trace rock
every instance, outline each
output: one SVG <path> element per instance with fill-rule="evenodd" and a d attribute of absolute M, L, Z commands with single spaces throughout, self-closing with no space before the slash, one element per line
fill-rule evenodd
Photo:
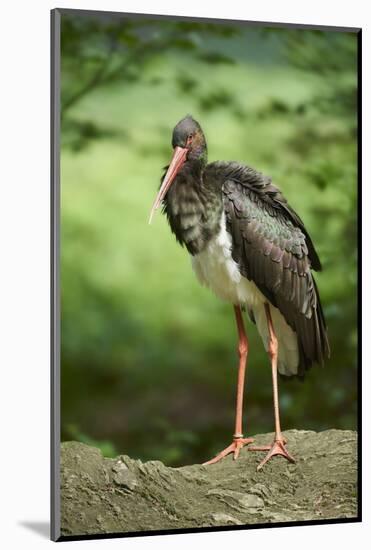
<path fill-rule="evenodd" d="M 212 525 L 220 526 L 229 525 L 240 525 L 243 523 L 230 515 L 222 513 L 213 513 L 210 515 L 210 519 L 212 523 Z"/>
<path fill-rule="evenodd" d="M 246 494 L 228 490 L 212 489 L 207 492 L 207 496 L 214 496 L 231 507 L 236 509 L 240 509 L 260 508 L 264 507 L 264 501 L 259 497 L 253 494 L 248 493 Z"/>
<path fill-rule="evenodd" d="M 136 477 L 123 462 L 119 461 L 112 467 L 113 474 L 112 477 L 114 482 L 118 485 L 131 491 L 135 489 L 139 484 Z"/>
<path fill-rule="evenodd" d="M 243 449 L 237 462 L 230 456 L 212 466 L 195 465 L 172 469 L 157 461 L 142 462 L 123 455 L 113 459 L 104 458 L 98 449 L 76 442 L 64 442 L 61 447 L 61 534 L 65 536 L 86 534 L 196 528 L 209 526 L 244 525 L 264 523 L 357 517 L 357 434 L 351 431 L 331 430 L 321 432 L 290 430 L 285 433 L 290 451 L 297 459 L 297 464 L 291 464 L 281 457 L 275 457 L 258 473 L 255 468 L 265 454 Z M 272 440 L 273 434 L 255 435 L 256 445 L 262 445 Z"/>

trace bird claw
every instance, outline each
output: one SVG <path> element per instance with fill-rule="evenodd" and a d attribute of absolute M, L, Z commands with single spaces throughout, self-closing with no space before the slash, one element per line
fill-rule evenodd
<path fill-rule="evenodd" d="M 229 454 L 233 452 L 233 459 L 235 460 L 239 457 L 240 451 L 244 445 L 247 445 L 253 442 L 255 440 L 252 438 L 235 437 L 230 445 L 219 453 L 215 457 L 208 461 L 203 463 L 203 465 L 209 465 L 214 464 L 218 462 Z"/>
<path fill-rule="evenodd" d="M 249 451 L 263 451 L 268 450 L 268 452 L 264 459 L 261 461 L 257 467 L 258 471 L 262 469 L 263 467 L 273 456 L 278 455 L 282 456 L 288 460 L 292 463 L 296 462 L 295 458 L 288 452 L 285 446 L 287 442 L 287 439 L 281 436 L 282 437 L 276 437 L 272 444 L 268 446 L 257 446 L 248 448 Z"/>

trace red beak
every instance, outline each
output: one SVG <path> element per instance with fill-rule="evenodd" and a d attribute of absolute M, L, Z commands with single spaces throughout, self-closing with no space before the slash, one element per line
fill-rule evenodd
<path fill-rule="evenodd" d="M 150 213 L 149 224 L 151 223 L 155 210 L 159 207 L 162 201 L 176 176 L 186 159 L 186 157 L 189 149 L 176 146 L 174 150 L 172 158 L 168 169 L 161 186 L 159 191 L 154 202 Z"/>

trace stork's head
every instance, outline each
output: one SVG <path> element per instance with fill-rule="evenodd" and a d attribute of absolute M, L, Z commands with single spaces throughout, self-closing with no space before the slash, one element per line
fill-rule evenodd
<path fill-rule="evenodd" d="M 198 160 L 206 163 L 207 157 L 207 149 L 205 137 L 199 123 L 193 119 L 191 115 L 188 115 L 177 123 L 173 131 L 172 141 L 172 145 L 175 150 L 178 147 L 187 151 L 186 160 Z"/>
<path fill-rule="evenodd" d="M 205 166 L 207 159 L 207 150 L 206 141 L 202 130 L 198 122 L 193 119 L 191 115 L 188 115 L 176 124 L 174 129 L 172 138 L 173 154 L 171 161 L 159 191 L 151 210 L 149 224 L 155 211 L 158 208 L 179 171 L 185 163 L 198 163 Z"/>

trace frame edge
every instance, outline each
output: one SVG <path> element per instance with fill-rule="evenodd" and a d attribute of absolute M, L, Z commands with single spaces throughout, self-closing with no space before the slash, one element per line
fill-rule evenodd
<path fill-rule="evenodd" d="M 59 9 L 52 9 L 51 13 L 50 30 L 50 73 L 51 77 L 50 90 L 50 164 L 51 168 L 50 195 L 50 243 L 51 265 L 51 357 L 50 365 L 51 381 L 51 427 L 50 440 L 51 444 L 50 493 L 51 504 L 50 511 L 50 539 L 56 541 L 61 537 L 60 526 L 60 288 L 59 255 L 60 249 L 59 245 L 60 221 L 60 139 L 60 25 L 61 15 Z"/>

